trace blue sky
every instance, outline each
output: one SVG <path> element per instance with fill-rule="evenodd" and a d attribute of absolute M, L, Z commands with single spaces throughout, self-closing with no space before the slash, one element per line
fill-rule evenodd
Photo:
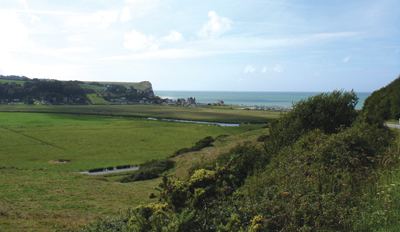
<path fill-rule="evenodd" d="M 33 0 L 0 0 L 0 73 L 24 75 L 31 77 L 70 80 L 127 81 L 150 80 L 156 90 L 212 90 L 255 91 L 328 91 L 336 89 L 370 91 L 381 87 L 400 75 L 400 8 L 398 0 L 318 0 L 313 1 L 301 0 L 136 0 L 71 0 L 67 1 Z"/>

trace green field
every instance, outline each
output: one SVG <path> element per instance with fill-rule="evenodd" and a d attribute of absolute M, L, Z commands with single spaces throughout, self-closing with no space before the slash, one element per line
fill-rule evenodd
<path fill-rule="evenodd" d="M 148 160 L 168 157 L 178 149 L 191 146 L 200 139 L 206 136 L 215 136 L 223 134 L 232 135 L 239 134 L 255 126 L 246 126 L 231 128 L 203 125 L 152 121 L 138 118 L 67 114 L 29 113 L 1 112 L 0 117 L 0 231 L 52 231 L 58 229 L 73 228 L 86 223 L 96 217 L 112 214 L 144 202 L 149 202 L 148 194 L 153 191 L 159 180 L 154 180 L 125 184 L 117 182 L 109 178 L 85 176 L 77 172 L 93 168 L 129 164 L 139 164 Z M 64 164 L 56 162 L 61 159 L 71 161 Z M 40 109 L 49 110 L 49 108 L 41 107 Z"/>
<path fill-rule="evenodd" d="M 10 80 L 0 79 L 0 84 L 9 83 L 14 83 L 22 85 L 24 82 L 25 84 L 25 81 L 17 80 Z"/>
<path fill-rule="evenodd" d="M 208 121 L 227 122 L 237 122 L 264 123 L 278 118 L 281 114 L 281 112 L 245 110 L 228 107 L 197 107 L 193 108 L 187 107 L 168 106 L 158 105 L 78 105 L 80 106 L 62 105 L 53 106 L 47 105 L 0 105 L 0 112 L 4 111 L 15 112 L 45 112 L 60 113 L 87 114 L 117 116 L 122 116 L 146 118 L 146 117 L 165 118 Z"/>

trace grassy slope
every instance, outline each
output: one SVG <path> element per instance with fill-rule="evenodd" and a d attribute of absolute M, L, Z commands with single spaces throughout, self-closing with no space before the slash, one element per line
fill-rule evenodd
<path fill-rule="evenodd" d="M 87 114 L 114 115 L 122 116 L 139 117 L 173 118 L 180 119 L 209 121 L 232 122 L 247 122 L 264 123 L 269 120 L 278 118 L 281 114 L 279 112 L 263 111 L 252 111 L 248 110 L 234 109 L 227 107 L 201 107 L 193 108 L 157 105 L 106 105 L 69 106 L 65 105 L 57 106 L 40 105 L 36 106 L 26 105 L 0 105 L 0 111 L 7 112 L 53 112 L 64 113 Z"/>
<path fill-rule="evenodd" d="M 27 113 L 0 113 L 0 156 L 1 162 L 0 177 L 0 230 L 25 231 L 51 231 L 55 228 L 74 227 L 85 223 L 97 216 L 114 214 L 129 207 L 149 201 L 148 195 L 159 182 L 155 180 L 126 184 L 121 184 L 102 177 L 95 177 L 83 176 L 75 172 L 92 168 L 123 164 L 136 164 L 151 159 L 167 157 L 180 148 L 190 146 L 196 141 L 208 135 L 215 136 L 222 134 L 238 134 L 247 128 L 226 128 L 211 126 L 152 121 L 133 119 L 91 116 Z M 55 164 L 49 161 L 58 159 L 71 159 L 69 164 Z"/>
<path fill-rule="evenodd" d="M 268 129 L 264 128 L 252 130 L 238 134 L 225 137 L 219 138 L 214 142 L 214 146 L 202 149 L 201 151 L 191 152 L 178 156 L 172 159 L 176 162 L 176 167 L 171 173 L 172 175 L 181 179 L 185 179 L 189 177 L 189 172 L 193 167 L 197 167 L 212 162 L 221 155 L 229 152 L 233 148 L 240 144 L 247 143 L 251 143 L 255 145 L 261 145 L 261 143 L 257 142 L 257 138 L 262 135 L 268 134 Z"/>
<path fill-rule="evenodd" d="M 13 83 L 20 84 L 20 85 L 24 83 L 26 81 L 16 80 L 12 80 L 0 79 L 0 84 L 9 83 Z"/>
<path fill-rule="evenodd" d="M 87 94 L 87 96 L 88 98 L 91 103 L 91 104 L 96 105 L 104 105 L 111 104 L 102 97 L 95 93 L 92 94 Z"/>
<path fill-rule="evenodd" d="M 151 83 L 147 81 L 144 81 L 140 82 L 98 82 L 101 84 L 107 84 L 122 85 L 126 87 L 132 87 L 136 89 L 141 90 L 143 91 L 153 87 L 152 86 Z"/>

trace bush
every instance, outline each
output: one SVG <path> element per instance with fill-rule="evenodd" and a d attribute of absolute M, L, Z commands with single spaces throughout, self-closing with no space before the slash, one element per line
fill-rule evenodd
<path fill-rule="evenodd" d="M 238 214 L 255 216 L 259 214 L 268 219 L 263 224 L 263 231 L 344 231 L 349 231 L 352 226 L 354 218 L 361 203 L 362 188 L 367 183 L 374 182 L 375 171 L 383 158 L 384 151 L 391 139 L 390 131 L 368 124 L 358 124 L 334 134 L 326 134 L 319 130 L 312 131 L 300 137 L 294 144 L 283 149 L 276 155 L 261 173 L 249 178 L 241 192 L 242 197 L 237 202 L 243 210 Z"/>
<path fill-rule="evenodd" d="M 184 148 L 180 149 L 174 153 L 173 157 L 186 153 L 195 151 L 199 151 L 204 148 L 212 146 L 213 142 L 215 141 L 213 137 L 209 136 L 206 137 L 196 142 L 195 145 L 190 148 Z"/>
<path fill-rule="evenodd" d="M 116 166 L 116 169 L 127 169 L 133 167 L 132 165 L 120 165 Z"/>
<path fill-rule="evenodd" d="M 391 119 L 396 119 L 400 118 L 400 77 L 385 87 L 378 90 L 372 93 L 371 96 L 366 99 L 363 109 L 363 113 L 368 122 L 377 123 L 381 123 L 386 120 Z"/>
<path fill-rule="evenodd" d="M 136 171 L 132 174 L 122 179 L 121 182 L 125 183 L 130 182 L 145 180 L 152 179 L 160 177 L 161 174 L 170 169 L 174 167 L 174 161 L 168 160 L 153 160 L 140 165 L 139 170 Z"/>
<path fill-rule="evenodd" d="M 96 168 L 88 170 L 89 173 L 100 172 L 104 171 L 106 169 L 104 168 Z"/>
<path fill-rule="evenodd" d="M 293 110 L 286 114 L 279 120 L 272 124 L 270 131 L 270 138 L 267 143 L 267 146 L 271 153 L 275 153 L 285 146 L 289 145 L 296 141 L 300 136 L 312 130 L 319 129 L 323 132 L 329 134 L 337 132 L 343 128 L 348 127 L 354 122 L 357 116 L 357 113 L 355 109 L 358 99 L 354 92 L 347 92 L 335 91 L 331 93 L 324 93 L 299 102 L 295 104 Z"/>

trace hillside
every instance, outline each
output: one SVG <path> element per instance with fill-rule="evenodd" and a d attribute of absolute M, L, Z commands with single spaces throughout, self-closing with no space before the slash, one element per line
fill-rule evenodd
<path fill-rule="evenodd" d="M 364 105 L 363 110 L 365 114 L 370 120 L 375 121 L 379 119 L 387 120 L 392 119 L 400 119 L 400 76 L 388 85 L 372 93 L 372 95 L 366 100 Z"/>
<path fill-rule="evenodd" d="M 179 165 L 190 166 L 190 160 L 196 160 L 188 170 L 177 167 L 174 175 L 163 177 L 156 196 L 159 202 L 138 206 L 128 211 L 110 218 L 104 218 L 82 229 L 86 232 L 123 231 L 245 231 L 253 232 L 270 231 L 374 231 L 378 228 L 388 228 L 392 225 L 397 232 L 399 197 L 390 191 L 398 184 L 386 173 L 398 167 L 398 152 L 399 140 L 395 140 L 395 134 L 382 126 L 365 120 L 355 109 L 357 98 L 354 92 L 336 92 L 321 94 L 300 102 L 295 105 L 292 111 L 286 114 L 255 138 L 248 136 L 249 141 L 237 144 L 227 149 L 221 149 L 222 153 L 207 155 L 207 150 L 197 153 L 189 153 L 200 157 L 179 156 L 175 159 Z"/>
<path fill-rule="evenodd" d="M 93 82 L 71 81 L 63 81 L 43 79 L 32 79 L 22 76 L 0 76 L 0 103 L 5 104 L 15 103 L 36 104 L 98 104 L 102 105 L 107 104 L 122 104 L 145 103 L 152 103 L 158 99 L 154 94 L 151 83 L 146 81 L 136 83 L 116 82 Z"/>

